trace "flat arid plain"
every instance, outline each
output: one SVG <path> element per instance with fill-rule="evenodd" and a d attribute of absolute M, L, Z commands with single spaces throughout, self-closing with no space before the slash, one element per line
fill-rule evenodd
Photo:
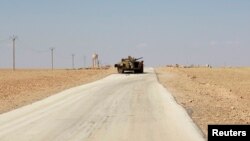
<path fill-rule="evenodd" d="M 65 70 L 61 69 L 56 70 L 36 69 L 23 69 L 14 71 L 6 69 L 1 69 L 0 72 L 0 114 L 17 108 L 34 102 L 42 99 L 66 89 L 76 86 L 85 84 L 105 77 L 110 74 L 115 73 L 114 69 L 93 69 L 71 70 Z"/>
<path fill-rule="evenodd" d="M 202 130 L 205 135 L 207 134 L 207 124 L 249 124 L 250 122 L 250 68 L 185 68 L 163 67 L 161 68 L 157 68 L 156 71 L 159 80 L 173 95 L 178 103 L 184 107 L 192 118 L 199 126 Z"/>
<path fill-rule="evenodd" d="M 178 140 L 203 140 L 197 131 L 195 127 L 193 129 L 192 120 L 203 135 L 205 139 L 207 135 L 207 124 L 250 124 L 250 68 L 186 68 L 160 67 L 149 69 L 143 74 L 118 74 L 114 68 L 107 69 L 59 70 L 18 70 L 14 71 L 5 69 L 0 70 L 0 112 L 2 116 L 0 122 L 3 125 L 0 131 L 3 131 L 0 138 L 4 140 L 15 139 L 25 140 L 30 139 L 41 140 L 46 139 L 51 140 L 58 139 L 67 140 L 82 139 L 97 140 L 103 138 L 110 140 L 122 139 L 125 140 L 160 140 L 167 137 L 170 139 L 177 139 L 179 133 L 190 131 L 190 135 Z M 65 90 L 77 86 L 82 86 L 77 89 L 60 93 Z M 21 127 L 10 128 L 13 123 L 19 123 Z M 179 106 L 173 105 L 172 96 Z M 162 129 L 162 132 L 155 132 L 150 130 Z M 34 131 L 29 131 L 25 126 L 31 127 Z M 26 119 L 30 117 L 35 117 L 30 122 Z M 162 89 L 158 82 L 163 85 L 166 92 Z M 44 129 L 50 126 L 50 133 Z M 97 82 L 85 86 L 82 84 L 87 84 L 90 82 Z M 180 128 L 181 123 L 188 128 Z M 57 127 L 61 127 L 62 132 L 56 130 Z M 39 115 L 44 118 L 41 122 Z M 83 113 L 78 113 L 81 108 Z M 56 94 L 59 97 L 51 97 Z M 68 130 L 67 134 L 61 134 Z M 60 121 L 64 122 L 61 124 L 57 123 Z M 21 109 L 17 111 L 13 109 Z M 142 128 L 144 130 L 136 130 Z M 40 135 L 36 137 L 36 133 Z M 79 133 L 83 133 L 80 137 Z M 146 132 L 148 136 L 144 136 Z M 170 126 L 174 128 L 167 128 Z"/>

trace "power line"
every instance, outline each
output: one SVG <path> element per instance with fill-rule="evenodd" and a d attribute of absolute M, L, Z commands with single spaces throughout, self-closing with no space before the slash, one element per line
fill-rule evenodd
<path fill-rule="evenodd" d="M 1 43 L 7 42 L 9 40 L 7 39 L 1 39 L 0 42 Z"/>
<path fill-rule="evenodd" d="M 21 40 L 19 40 L 19 45 L 20 43 L 19 48 L 25 49 L 26 51 L 35 52 L 33 53 L 38 53 L 38 54 L 50 52 L 50 50 L 46 49 L 39 49 L 32 47 L 27 47 L 30 46 L 30 45 L 26 43 Z"/>
<path fill-rule="evenodd" d="M 0 49 L 4 48 L 4 46 L 9 46 L 9 44 L 7 44 L 9 40 L 10 39 L 0 39 Z"/>

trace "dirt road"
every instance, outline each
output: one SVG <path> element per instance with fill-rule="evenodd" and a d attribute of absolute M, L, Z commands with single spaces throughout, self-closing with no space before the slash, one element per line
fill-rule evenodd
<path fill-rule="evenodd" d="M 67 90 L 30 105 L 26 106 L 4 114 L 0 115 L 0 140 L 3 141 L 9 140 L 14 141 L 65 141 L 116 141 L 161 141 L 165 140 L 174 141 L 196 141 L 205 140 L 200 132 L 189 117 L 185 111 L 181 106 L 177 105 L 172 96 L 167 92 L 163 86 L 159 84 L 153 69 L 146 69 L 146 73 L 142 74 L 114 74 L 98 81 Z"/>

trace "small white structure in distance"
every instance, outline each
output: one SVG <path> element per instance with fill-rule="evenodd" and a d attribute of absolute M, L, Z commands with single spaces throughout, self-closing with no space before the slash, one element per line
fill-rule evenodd
<path fill-rule="evenodd" d="M 92 67 L 95 68 L 99 68 L 99 65 L 98 54 L 94 53 L 92 56 Z"/>

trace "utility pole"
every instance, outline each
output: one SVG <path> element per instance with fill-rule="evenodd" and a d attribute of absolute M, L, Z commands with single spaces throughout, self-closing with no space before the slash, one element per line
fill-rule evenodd
<path fill-rule="evenodd" d="M 51 52 L 51 69 L 54 70 L 54 49 L 56 48 L 50 48 Z"/>
<path fill-rule="evenodd" d="M 17 38 L 17 36 L 13 35 L 14 36 L 10 37 L 13 43 L 13 71 L 15 71 L 15 42 Z"/>
<path fill-rule="evenodd" d="M 84 59 L 83 62 L 84 60 L 84 64 L 83 68 L 86 68 L 86 56 L 84 54 L 83 59 Z"/>
<path fill-rule="evenodd" d="M 75 54 L 72 54 L 72 69 L 74 69 L 74 60 Z"/>

